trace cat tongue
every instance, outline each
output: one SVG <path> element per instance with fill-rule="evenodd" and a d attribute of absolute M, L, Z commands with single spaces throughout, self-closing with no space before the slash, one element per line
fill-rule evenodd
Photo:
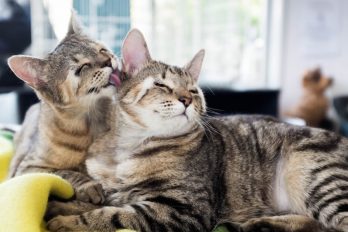
<path fill-rule="evenodd" d="M 111 74 L 109 80 L 109 82 L 113 84 L 117 87 L 121 85 L 121 81 L 119 77 L 119 73 L 120 74 L 118 69 L 115 69 Z"/>

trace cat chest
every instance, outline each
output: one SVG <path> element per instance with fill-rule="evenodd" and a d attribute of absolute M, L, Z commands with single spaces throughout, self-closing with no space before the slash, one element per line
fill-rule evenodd
<path fill-rule="evenodd" d="M 115 176 L 121 181 L 125 183 L 133 180 L 142 179 L 154 178 L 154 177 L 171 175 L 171 173 L 175 172 L 175 166 L 173 166 L 174 161 L 169 163 L 173 164 L 171 165 L 159 158 L 149 157 L 143 157 L 141 158 L 131 158 L 118 163 L 115 170 Z"/>
<path fill-rule="evenodd" d="M 101 155 L 99 156 L 90 158 L 86 160 L 86 165 L 88 174 L 94 179 L 99 181 L 104 186 L 114 186 L 117 180 L 115 171 L 116 163 L 113 159 L 107 156 L 103 156 Z"/>

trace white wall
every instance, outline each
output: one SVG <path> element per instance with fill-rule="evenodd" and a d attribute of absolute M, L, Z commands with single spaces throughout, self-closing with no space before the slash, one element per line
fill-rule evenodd
<path fill-rule="evenodd" d="M 0 94 L 0 104 L 1 108 L 0 112 L 0 126 L 1 128 L 1 124 L 18 124 L 19 122 L 18 114 L 19 116 L 19 114 L 17 106 L 17 94 L 13 92 L 10 93 Z"/>
<path fill-rule="evenodd" d="M 280 111 L 282 112 L 289 107 L 296 103 L 301 94 L 301 81 L 304 70 L 320 65 L 325 74 L 334 76 L 334 86 L 329 92 L 329 96 L 348 95 L 348 13 L 348 0 L 284 0 L 284 9 L 283 52 L 282 60 L 281 81 L 282 92 L 280 100 Z"/>

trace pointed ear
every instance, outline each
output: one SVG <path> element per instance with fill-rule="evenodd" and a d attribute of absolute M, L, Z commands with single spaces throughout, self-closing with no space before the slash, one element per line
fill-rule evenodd
<path fill-rule="evenodd" d="M 151 58 L 144 38 L 142 33 L 138 30 L 136 29 L 132 29 L 127 35 L 123 43 L 122 50 L 123 63 L 124 67 L 124 71 L 127 73 L 133 74 L 134 72 L 140 68 L 145 64 L 151 60 Z"/>
<path fill-rule="evenodd" d="M 186 65 L 185 65 L 184 69 L 197 81 L 198 80 L 202 65 L 204 56 L 205 54 L 205 50 L 203 49 L 199 51 L 190 62 Z"/>
<path fill-rule="evenodd" d="M 14 55 L 16 56 L 11 56 L 8 60 L 8 64 L 10 68 L 16 75 L 19 78 L 25 82 L 30 86 L 36 89 L 37 89 L 45 83 L 45 82 L 42 78 L 42 74 L 46 63 L 45 61 L 41 59 L 28 56 L 18 55 Z"/>
<path fill-rule="evenodd" d="M 82 32 L 83 30 L 78 18 L 77 14 L 75 10 L 71 10 L 71 16 L 69 24 L 68 32 L 67 35 L 76 34 L 82 34 Z"/>

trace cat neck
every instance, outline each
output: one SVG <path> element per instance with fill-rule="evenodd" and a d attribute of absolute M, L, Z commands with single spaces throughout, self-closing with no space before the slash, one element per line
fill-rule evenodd
<path fill-rule="evenodd" d="M 40 104 L 40 109 L 38 125 L 38 143 L 36 147 L 36 153 L 38 157 L 42 157 L 43 160 L 46 160 L 46 165 L 55 169 L 69 169 L 79 167 L 84 161 L 86 157 L 88 148 L 92 141 L 92 138 L 88 124 L 86 119 L 75 117 L 68 118 L 61 112 L 54 109 L 46 103 L 42 102 Z"/>
<path fill-rule="evenodd" d="M 130 120 L 122 111 L 118 110 L 117 113 L 117 127 L 116 125 L 117 133 L 116 146 L 117 154 L 126 154 L 119 158 L 122 159 L 126 159 L 128 156 L 146 149 L 160 145 L 162 146 L 168 144 L 181 144 L 184 146 L 189 141 L 193 140 L 199 136 L 204 134 L 204 128 L 197 124 L 175 134 L 161 135 L 157 135 L 154 133 L 149 132 L 149 130 Z"/>
<path fill-rule="evenodd" d="M 94 107 L 87 108 L 89 111 L 76 107 L 76 109 L 66 108 L 58 108 L 42 101 L 41 106 L 39 120 L 39 128 L 38 133 L 40 144 L 39 152 L 43 155 L 48 154 L 55 155 L 58 157 L 63 155 L 60 154 L 69 154 L 67 164 L 70 167 L 76 166 L 81 163 L 85 159 L 90 146 L 94 140 L 105 132 L 109 130 L 114 120 L 114 116 L 113 112 L 114 108 L 112 99 L 105 98 L 100 101 L 95 102 Z M 61 165 L 62 162 L 57 160 L 57 165 Z"/>
<path fill-rule="evenodd" d="M 71 111 L 70 109 L 58 108 L 50 105 L 44 102 L 41 102 L 41 115 L 39 125 L 48 129 L 52 129 L 53 126 L 57 124 L 64 130 L 68 132 L 87 133 L 89 127 L 87 118 L 85 113 L 78 113 L 76 109 L 76 111 Z"/>

